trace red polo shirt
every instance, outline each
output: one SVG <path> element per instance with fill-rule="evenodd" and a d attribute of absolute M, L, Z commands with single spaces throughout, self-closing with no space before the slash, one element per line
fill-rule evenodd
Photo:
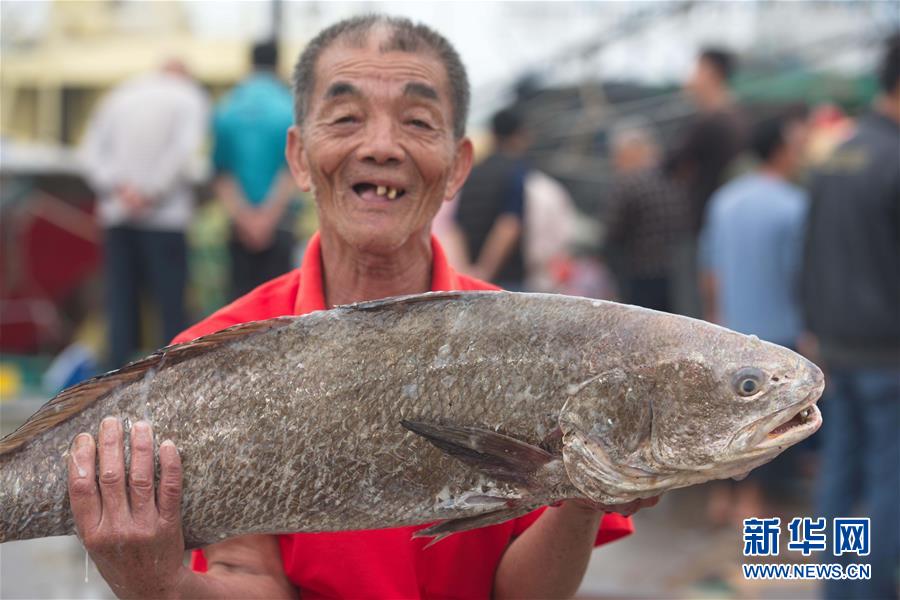
<path fill-rule="evenodd" d="M 301 591 L 303 598 L 490 598 L 496 566 L 510 541 L 532 524 L 545 508 L 498 525 L 452 535 L 426 550 L 427 539 L 413 539 L 411 535 L 418 527 L 311 534 L 305 533 L 279 536 L 283 565 L 288 578 Z M 238 323 L 287 315 L 298 315 L 325 309 L 319 237 L 317 233 L 309 242 L 301 267 L 261 286 L 179 335 L 174 342 L 187 341 Z M 491 285 L 454 272 L 436 239 L 432 238 L 433 261 L 431 290 L 436 291 L 498 289 Z M 634 531 L 630 519 L 608 513 L 603 519 L 596 540 L 597 545 L 618 539 Z M 202 551 L 194 551 L 192 566 L 197 571 L 206 571 L 206 562 Z"/>

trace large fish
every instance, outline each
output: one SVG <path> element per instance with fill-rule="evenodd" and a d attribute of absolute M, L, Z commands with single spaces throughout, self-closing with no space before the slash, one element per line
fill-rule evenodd
<path fill-rule="evenodd" d="M 152 423 L 157 440 L 172 439 L 181 453 L 184 477 L 183 524 L 187 547 L 197 547 L 241 534 L 382 528 L 440 522 L 420 534 L 438 536 L 499 522 L 560 499 L 581 497 L 609 507 L 712 479 L 740 476 L 814 432 L 822 422 L 815 404 L 823 389 L 823 374 L 814 364 L 786 349 L 700 321 L 609 302 L 563 296 L 493 292 L 450 292 L 372 301 L 300 316 L 245 323 L 188 343 L 164 348 L 147 358 L 64 391 L 0 443 L 0 542 L 75 533 L 67 498 L 64 455 L 78 432 L 96 432 L 104 415 L 118 416 L 128 426 L 140 418 Z"/>

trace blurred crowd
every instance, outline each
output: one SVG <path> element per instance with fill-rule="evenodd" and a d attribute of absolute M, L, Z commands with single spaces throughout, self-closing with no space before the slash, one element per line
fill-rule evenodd
<path fill-rule="evenodd" d="M 284 159 L 285 136 L 294 119 L 291 89 L 277 77 L 278 51 L 274 41 L 254 45 L 251 58 L 252 72 L 211 108 L 208 97 L 179 60 L 168 60 L 159 71 L 127 80 L 107 94 L 91 117 L 80 149 L 89 182 L 98 197 L 98 218 L 103 229 L 109 364 L 113 369 L 133 358 L 140 348 L 140 296 L 146 293 L 158 308 L 162 339 L 155 340 L 156 347 L 169 341 L 190 324 L 184 311 L 188 266 L 186 232 L 194 216 L 194 187 L 188 176 L 189 166 L 209 135 L 212 139 L 213 189 L 230 220 L 230 296 L 232 300 L 292 268 L 295 242 L 289 208 L 296 192 Z"/>
<path fill-rule="evenodd" d="M 814 125 L 833 124 L 834 109 L 792 105 L 770 108 L 750 119 L 728 88 L 737 58 L 721 48 L 704 49 L 684 90 L 697 110 L 671 147 L 663 148 L 650 122 L 631 118 L 612 124 L 609 147 L 616 180 L 597 217 L 605 227 L 601 248 L 615 275 L 614 299 L 645 307 L 697 317 L 797 350 L 818 363 L 827 372 L 827 388 L 822 404 L 824 431 L 738 483 L 712 484 L 706 516 L 711 524 L 738 525 L 744 518 L 783 515 L 785 491 L 798 480 L 817 474 L 810 503 L 816 514 L 831 520 L 864 507 L 873 527 L 872 581 L 828 581 L 825 597 L 895 598 L 900 567 L 900 237 L 900 36 L 888 39 L 879 71 L 880 93 L 874 105 L 850 127 L 830 128 L 830 140 L 815 135 Z M 569 262 L 575 215 L 571 199 L 556 181 L 527 164 L 528 128 L 514 107 L 497 112 L 492 121 L 493 151 L 473 172 L 457 201 L 439 218 L 437 230 L 461 270 L 511 290 L 566 291 L 564 263 Z"/>
<path fill-rule="evenodd" d="M 862 586 L 857 597 L 895 596 L 898 551 L 900 371 L 900 37 L 889 39 L 879 71 L 880 93 L 871 110 L 823 141 L 819 125 L 835 122 L 834 107 L 776 106 L 750 118 L 729 87 L 738 59 L 726 50 L 711 47 L 701 52 L 684 91 L 696 110 L 672 144 L 664 144 L 651 121 L 631 117 L 608 124 L 608 149 L 615 180 L 598 203 L 596 242 L 603 258 L 585 278 L 575 247 L 585 240 L 579 212 L 564 184 L 531 164 L 529 121 L 515 105 L 496 112 L 490 124 L 492 142 L 457 198 L 445 204 L 433 227 L 455 268 L 510 290 L 573 293 L 597 296 L 704 319 L 794 349 L 812 358 L 827 371 L 823 432 L 769 468 L 760 469 L 744 482 L 712 488 L 707 509 L 709 521 L 723 524 L 779 512 L 777 491 L 801 474 L 819 473 L 814 498 L 816 514 L 830 518 L 849 515 L 863 502 L 874 529 L 871 582 L 828 582 L 828 596 L 845 597 L 850 585 Z M 290 88 L 276 76 L 277 45 L 263 42 L 252 49 L 253 72 L 213 105 L 182 63 L 171 59 L 158 71 L 127 81 L 111 91 L 94 112 L 80 150 L 99 202 L 98 217 L 104 231 L 109 367 L 120 367 L 140 350 L 138 296 L 149 293 L 159 310 L 160 335 L 143 346 L 167 343 L 190 323 L 185 311 L 188 254 L 185 233 L 193 217 L 195 189 L 184 176 L 186 164 L 212 139 L 213 190 L 229 218 L 230 298 L 234 299 L 297 265 L 292 212 L 298 194 L 284 160 L 285 130 L 294 122 Z"/>

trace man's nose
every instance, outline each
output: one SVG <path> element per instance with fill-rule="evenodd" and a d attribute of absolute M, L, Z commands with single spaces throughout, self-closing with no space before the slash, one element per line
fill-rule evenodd
<path fill-rule="evenodd" d="M 371 119 L 367 125 L 366 139 L 358 149 L 357 156 L 359 160 L 379 164 L 393 164 L 401 162 L 405 155 L 399 139 L 399 129 L 393 120 L 386 117 Z"/>

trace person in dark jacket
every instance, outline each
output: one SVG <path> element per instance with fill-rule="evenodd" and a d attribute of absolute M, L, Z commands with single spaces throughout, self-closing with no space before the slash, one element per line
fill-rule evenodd
<path fill-rule="evenodd" d="M 856 133 L 826 161 L 812 183 L 810 216 L 806 243 L 803 294 L 808 328 L 818 341 L 818 351 L 829 378 L 823 405 L 823 451 L 818 514 L 827 518 L 830 527 L 834 518 L 853 516 L 858 500 L 865 516 L 871 517 L 871 553 L 865 557 L 843 554 L 836 560 L 851 560 L 871 564 L 871 580 L 828 580 L 824 591 L 827 598 L 897 598 L 900 557 L 900 436 L 897 429 L 900 422 L 900 34 L 892 37 L 881 73 L 882 92 L 872 112 L 860 119 Z M 836 557 L 827 555 L 822 560 L 833 563 Z"/>
<path fill-rule="evenodd" d="M 667 167 L 674 176 L 686 186 L 691 209 L 691 221 L 694 232 L 699 233 L 707 204 L 712 195 L 726 180 L 726 174 L 732 162 L 744 148 L 747 135 L 743 114 L 736 102 L 729 86 L 729 82 L 736 67 L 736 58 L 732 53 L 720 48 L 709 47 L 701 50 L 694 71 L 685 85 L 685 91 L 696 107 L 697 113 L 689 122 L 679 141 L 667 156 Z"/>
<path fill-rule="evenodd" d="M 522 291 L 524 284 L 525 270 L 522 240 L 524 205 L 524 184 L 528 169 L 523 157 L 531 140 L 520 115 L 512 109 L 503 109 L 492 118 L 492 129 L 495 145 L 494 152 L 474 168 L 461 193 L 456 214 L 456 222 L 470 261 L 469 274 L 496 283 L 507 290 Z"/>
<path fill-rule="evenodd" d="M 627 303 L 667 312 L 673 312 L 672 289 L 673 254 L 690 232 L 689 211 L 682 188 L 665 175 L 659 165 L 657 141 L 650 125 L 635 120 L 620 123 L 611 130 L 610 143 L 615 178 L 603 216 L 606 227 L 605 251 L 614 257 L 617 249 L 621 252 L 622 268 L 618 278 L 619 289 L 622 299 Z"/>
<path fill-rule="evenodd" d="M 689 316 L 700 317 L 702 312 L 697 283 L 697 237 L 701 231 L 707 204 L 715 191 L 727 182 L 729 171 L 744 148 L 747 134 L 745 118 L 730 89 L 729 82 L 736 68 L 736 56 L 723 48 L 707 47 L 700 52 L 694 70 L 685 85 L 686 94 L 696 108 L 696 114 L 689 120 L 675 145 L 668 151 L 665 163 L 665 172 L 684 190 L 691 234 L 676 251 L 674 258 L 673 301 L 676 311 Z"/>

